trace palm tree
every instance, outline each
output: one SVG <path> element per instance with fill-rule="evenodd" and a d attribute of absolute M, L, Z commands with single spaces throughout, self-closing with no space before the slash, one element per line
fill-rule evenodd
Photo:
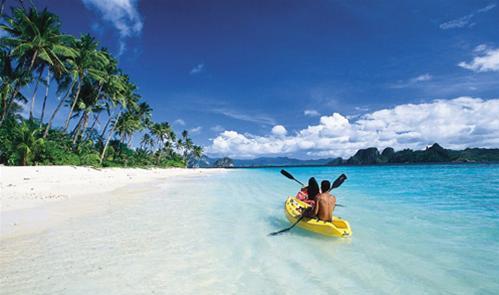
<path fill-rule="evenodd" d="M 32 8 L 28 12 L 18 8 L 13 10 L 13 16 L 6 18 L 6 24 L 0 25 L 0 28 L 6 31 L 10 35 L 2 38 L 2 42 L 11 48 L 11 54 L 19 59 L 19 64 L 23 65 L 29 74 L 34 68 L 38 74 L 35 83 L 33 94 L 31 99 L 30 118 L 34 117 L 33 116 L 36 94 L 41 77 L 47 66 L 51 67 L 53 71 L 59 73 L 65 70 L 63 59 L 75 56 L 75 51 L 66 45 L 69 37 L 60 33 L 60 23 L 58 17 L 45 9 L 40 12 Z M 21 86 L 17 85 L 18 89 Z"/>
<path fill-rule="evenodd" d="M 156 140 L 156 142 L 158 149 L 156 154 L 157 158 L 157 165 L 161 160 L 161 158 L 164 152 L 171 155 L 172 151 L 172 145 L 175 141 L 175 134 L 172 129 L 168 122 L 163 122 L 161 123 L 155 123 L 150 127 L 150 131 L 153 136 Z"/>
<path fill-rule="evenodd" d="M 27 100 L 19 90 L 23 86 L 29 84 L 30 76 L 23 68 L 18 66 L 16 67 L 13 66 L 14 63 L 11 56 L 5 50 L 0 50 L 0 96 L 1 100 L 0 111 L 0 127 L 7 117 L 16 113 L 23 109 L 21 104 L 25 104 Z"/>
<path fill-rule="evenodd" d="M 154 140 L 150 133 L 145 133 L 142 138 L 141 143 L 141 148 L 145 150 L 148 150 L 148 147 L 152 147 L 154 144 Z"/>
<path fill-rule="evenodd" d="M 188 160 L 186 162 L 186 166 L 187 166 L 191 163 L 194 168 L 194 166 L 196 161 L 197 163 L 202 156 L 203 154 L 203 149 L 201 146 L 195 145 L 191 149 Z M 191 159 L 195 161 L 193 164 L 191 161 Z"/>
<path fill-rule="evenodd" d="M 46 88 L 45 89 L 45 95 L 43 101 L 41 114 L 40 119 L 40 127 L 42 126 L 44 119 L 45 112 L 47 99 L 48 99 L 50 83 L 51 80 L 50 75 L 50 71 L 47 71 L 45 83 L 44 83 Z"/>
<path fill-rule="evenodd" d="M 71 118 L 75 107 L 78 102 L 82 84 L 85 77 L 90 78 L 99 82 L 103 81 L 105 78 L 104 68 L 108 62 L 104 53 L 97 49 L 98 45 L 97 41 L 89 35 L 85 34 L 80 39 L 74 40 L 72 46 L 76 51 L 76 55 L 73 59 L 69 60 L 69 75 L 73 82 L 73 84 L 76 80 L 76 90 L 73 89 L 74 93 L 72 96 L 72 101 L 68 115 L 65 122 L 64 131 L 68 129 Z"/>
<path fill-rule="evenodd" d="M 43 148 L 44 144 L 44 139 L 39 136 L 40 130 L 37 125 L 35 127 L 34 122 L 30 121 L 23 121 L 19 127 L 13 129 L 14 135 L 13 145 L 20 158 L 20 163 L 22 166 L 26 166 L 33 156 L 37 153 Z"/>
<path fill-rule="evenodd" d="M 195 145 L 193 149 L 193 154 L 196 159 L 200 159 L 202 157 L 203 153 L 203 148 L 201 146 Z"/>
<path fill-rule="evenodd" d="M 104 106 L 108 115 L 108 119 L 101 133 L 101 138 L 104 138 L 108 127 L 112 121 L 116 119 L 120 112 L 120 109 L 124 109 L 130 104 L 135 104 L 128 99 L 129 88 L 132 86 L 129 82 L 128 77 L 117 70 L 117 72 L 112 74 L 108 76 L 108 79 L 104 85 L 103 89 L 104 95 L 107 99 L 104 103 Z"/>
<path fill-rule="evenodd" d="M 121 142 L 125 143 L 133 134 L 141 128 L 140 120 L 139 119 L 133 112 L 128 111 L 124 113 L 123 113 L 116 122 L 116 124 L 115 129 L 119 136 Z"/>
<path fill-rule="evenodd" d="M 118 76 L 119 72 L 117 66 L 117 61 L 104 47 L 100 52 L 106 57 L 107 63 L 102 72 L 102 80 L 98 82 L 98 89 L 97 96 L 101 96 L 99 103 L 94 110 L 96 113 L 91 129 L 93 129 L 96 124 L 99 120 L 101 113 L 105 110 L 110 115 L 110 110 L 113 104 L 112 101 L 112 97 L 108 97 L 109 91 L 106 91 L 109 89 L 109 85 L 113 83 Z M 104 136 L 109 120 L 108 122 L 103 130 L 102 136 Z"/>
<path fill-rule="evenodd" d="M 110 114 L 109 119 L 111 129 L 102 150 L 100 158 L 101 165 L 111 138 L 115 135 L 115 131 L 119 135 L 121 140 L 123 140 L 137 130 L 141 128 L 140 119 L 129 110 L 137 109 L 137 101 L 139 97 L 135 92 L 136 88 L 134 84 L 130 83 L 127 75 L 120 74 L 115 76 L 114 77 L 113 82 L 106 86 L 106 91 L 108 92 L 111 99 L 111 104 L 116 105 L 118 109 L 116 116 Z M 128 118 L 122 118 L 122 116 L 126 116 Z"/>
<path fill-rule="evenodd" d="M 58 81 L 58 86 L 57 93 L 59 94 L 65 91 L 64 97 L 60 98 L 59 97 L 59 102 L 53 112 L 47 124 L 43 137 L 46 138 L 55 118 L 57 114 L 67 99 L 69 95 L 73 90 L 76 82 L 76 80 L 68 81 L 67 76 L 63 76 L 63 77 L 56 78 Z"/>
<path fill-rule="evenodd" d="M 98 106 L 100 91 L 96 88 L 94 83 L 88 79 L 83 79 L 86 80 L 83 84 L 81 88 L 80 95 L 80 102 L 77 104 L 75 109 L 78 116 L 80 112 L 81 114 L 80 119 L 73 132 L 73 146 L 79 138 L 82 131 L 86 130 L 90 114 L 92 113 L 94 109 L 99 109 L 100 107 Z"/>

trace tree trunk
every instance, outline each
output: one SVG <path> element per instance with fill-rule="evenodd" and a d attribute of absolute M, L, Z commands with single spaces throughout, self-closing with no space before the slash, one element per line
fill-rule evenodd
<path fill-rule="evenodd" d="M 82 116 L 82 121 L 80 120 L 79 124 L 79 128 L 77 129 L 73 139 L 73 146 L 77 142 L 80 136 L 81 132 L 85 130 L 87 126 L 88 120 L 88 113 L 89 112 L 85 111 Z"/>
<path fill-rule="evenodd" d="M 62 98 L 50 118 L 43 136 L 43 138 L 46 138 L 47 135 L 55 117 L 59 110 L 60 109 L 67 98 L 69 94 L 72 90 L 74 86 L 75 82 L 74 80 L 71 85 L 65 95 L 63 99 Z"/>
<path fill-rule="evenodd" d="M 19 92 L 19 87 L 20 86 L 16 85 L 14 92 L 11 97 L 10 100 L 6 101 L 6 106 L 3 110 L 3 112 L 2 116 L 0 120 L 0 127 L 6 118 L 8 115 L 9 111 L 12 106 L 14 101 L 15 101 L 15 98 Z"/>
<path fill-rule="evenodd" d="M 75 126 L 73 130 L 70 134 L 74 136 L 79 130 L 80 127 L 83 121 L 84 117 L 84 113 L 83 112 L 79 119 L 77 124 Z"/>
<path fill-rule="evenodd" d="M 35 86 L 31 100 L 31 106 L 29 116 L 30 121 L 32 118 L 33 120 L 33 115 L 35 104 L 36 95 L 38 88 L 39 82 L 42 76 L 43 72 L 43 67 L 40 71 L 40 72 L 36 81 Z"/>
<path fill-rule="evenodd" d="M 40 121 L 40 126 L 44 125 L 43 124 L 44 117 L 46 105 L 46 103 L 48 96 L 49 92 L 50 78 L 50 71 L 47 71 L 46 85 L 46 89 L 45 94 L 43 101 L 42 110 Z"/>
<path fill-rule="evenodd" d="M 73 112 L 76 105 L 81 88 L 81 80 L 79 80 L 78 83 L 77 92 L 76 92 L 74 100 L 71 106 L 71 108 L 69 112 L 68 116 L 65 123 L 65 127 L 64 127 L 63 131 L 66 132 L 69 126 L 70 120 L 71 120 L 71 116 Z"/>
<path fill-rule="evenodd" d="M 21 163 L 22 161 L 21 166 L 27 166 L 27 153 L 23 153 Z"/>
<path fill-rule="evenodd" d="M 0 10 L 0 16 L 3 16 L 4 5 L 6 1 L 7 0 L 3 0 L 1 1 Z"/>
<path fill-rule="evenodd" d="M 2 97 L 2 113 L 0 115 L 0 126 L 2 125 L 3 119 L 5 115 L 7 109 L 8 101 L 8 91 L 5 91 L 4 95 Z M 4 89 L 7 90 L 7 89 L 8 88 Z"/>
<path fill-rule="evenodd" d="M 36 50 L 33 55 L 31 60 L 30 65 L 27 72 L 30 73 L 32 70 L 36 59 L 38 54 L 38 51 Z"/>
<path fill-rule="evenodd" d="M 94 129 L 96 124 L 98 121 L 100 114 L 100 112 L 95 115 L 94 116 L 94 120 L 90 128 L 90 129 Z"/>
<path fill-rule="evenodd" d="M 103 138 L 104 138 L 105 133 L 113 117 L 112 114 L 111 114 L 108 119 L 102 132 L 101 133 L 100 137 Z"/>
<path fill-rule="evenodd" d="M 86 128 L 87 129 L 89 118 L 90 117 L 89 112 L 86 112 L 85 117 L 84 119 L 82 128 L 81 129 L 80 128 L 81 132 L 85 132 Z"/>
<path fill-rule="evenodd" d="M 115 126 L 113 126 L 110 131 L 107 139 L 100 157 L 100 164 L 102 164 L 107 148 L 111 139 L 112 135 L 114 131 Z"/>
<path fill-rule="evenodd" d="M 3 118 L 4 114 L 5 109 L 6 111 L 7 105 L 7 91 L 4 92 L 6 92 L 4 96 L 2 96 L 2 113 L 0 119 Z"/>

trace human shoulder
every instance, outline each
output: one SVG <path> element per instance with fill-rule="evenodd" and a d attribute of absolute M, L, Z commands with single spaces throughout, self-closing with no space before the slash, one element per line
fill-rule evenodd
<path fill-rule="evenodd" d="M 327 194 L 323 193 L 322 193 L 318 195 L 317 198 L 319 200 L 323 200 L 327 199 Z"/>

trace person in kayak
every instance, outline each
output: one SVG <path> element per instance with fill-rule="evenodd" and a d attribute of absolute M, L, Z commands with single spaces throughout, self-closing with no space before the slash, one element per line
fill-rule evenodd
<path fill-rule="evenodd" d="M 297 193 L 296 197 L 297 199 L 302 201 L 313 206 L 314 206 L 315 202 L 315 198 L 319 193 L 319 187 L 317 182 L 315 178 L 311 177 L 308 182 L 308 186 L 303 188 Z"/>
<path fill-rule="evenodd" d="M 321 182 L 321 191 L 322 193 L 318 195 L 315 199 L 314 216 L 323 221 L 332 222 L 333 212 L 335 208 L 336 204 L 336 197 L 329 192 L 331 185 L 329 181 L 325 180 Z"/>

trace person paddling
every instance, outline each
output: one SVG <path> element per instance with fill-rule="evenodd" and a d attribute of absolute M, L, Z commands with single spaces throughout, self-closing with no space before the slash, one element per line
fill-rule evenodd
<path fill-rule="evenodd" d="M 303 188 L 297 193 L 296 198 L 312 206 L 316 205 L 315 204 L 315 197 L 320 193 L 319 189 L 319 185 L 314 177 L 311 177 L 308 182 L 308 186 Z"/>
<path fill-rule="evenodd" d="M 314 215 L 320 220 L 327 222 L 332 222 L 333 212 L 335 208 L 336 204 L 336 197 L 329 192 L 331 187 L 330 181 L 325 180 L 321 182 L 321 189 L 322 193 L 318 195 L 315 199 Z"/>

